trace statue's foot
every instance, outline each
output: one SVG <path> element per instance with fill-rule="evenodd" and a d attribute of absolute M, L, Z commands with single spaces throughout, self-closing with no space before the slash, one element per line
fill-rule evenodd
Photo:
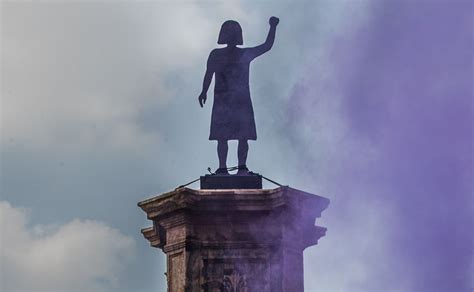
<path fill-rule="evenodd" d="M 218 168 L 215 173 L 215 174 L 224 175 L 229 175 L 229 173 L 227 169 L 228 168 Z"/>
<path fill-rule="evenodd" d="M 239 167 L 238 165 L 238 170 L 237 175 L 249 175 L 249 170 L 246 165 L 240 165 Z"/>

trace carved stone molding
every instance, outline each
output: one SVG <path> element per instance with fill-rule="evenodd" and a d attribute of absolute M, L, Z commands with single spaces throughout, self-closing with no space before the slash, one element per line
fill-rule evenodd
<path fill-rule="evenodd" d="M 230 275 L 224 275 L 223 284 L 223 291 L 226 292 L 249 292 L 248 289 L 245 275 L 242 275 L 237 272 L 233 271 Z"/>

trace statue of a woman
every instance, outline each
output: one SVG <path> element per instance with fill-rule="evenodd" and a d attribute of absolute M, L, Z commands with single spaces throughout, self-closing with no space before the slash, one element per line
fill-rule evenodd
<path fill-rule="evenodd" d="M 219 161 L 219 167 L 215 173 L 222 174 L 228 174 L 227 165 L 228 140 L 238 140 L 238 175 L 247 174 L 248 170 L 246 164 L 248 149 L 248 140 L 257 140 L 255 121 L 249 87 L 249 72 L 250 62 L 255 58 L 270 50 L 274 42 L 276 29 L 279 19 L 272 16 L 269 20 L 270 28 L 265 42 L 259 46 L 248 48 L 236 47 L 243 44 L 242 29 L 238 22 L 231 20 L 225 21 L 222 25 L 217 44 L 226 44 L 226 47 L 215 49 L 210 53 L 207 63 L 207 68 L 204 78 L 202 91 L 198 99 L 201 106 L 206 102 L 208 89 L 212 79 L 213 74 L 215 74 L 214 100 L 213 105 L 209 140 L 217 140 L 217 149 Z"/>

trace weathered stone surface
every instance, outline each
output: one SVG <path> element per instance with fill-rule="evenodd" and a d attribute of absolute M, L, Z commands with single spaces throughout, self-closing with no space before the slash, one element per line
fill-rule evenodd
<path fill-rule="evenodd" d="M 326 228 L 315 226 L 315 220 L 329 204 L 328 199 L 287 187 L 280 187 L 275 189 L 196 190 L 183 188 L 143 201 L 138 204 L 147 214 L 148 218 L 153 221 L 153 226 L 142 230 L 143 235 L 150 241 L 151 246 L 160 248 L 168 255 L 168 291 L 239 291 L 254 292 L 303 291 L 303 250 L 307 247 L 316 244 L 319 238 L 325 235 Z"/>

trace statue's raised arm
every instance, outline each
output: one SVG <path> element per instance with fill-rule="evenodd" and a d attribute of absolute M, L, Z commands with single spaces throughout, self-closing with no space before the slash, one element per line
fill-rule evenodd
<path fill-rule="evenodd" d="M 271 49 L 275 40 L 276 28 L 279 22 L 279 18 L 272 16 L 269 20 L 269 24 L 270 26 L 266 39 L 264 43 L 258 46 L 246 49 L 246 54 L 252 59 L 253 59 L 265 53 Z"/>

